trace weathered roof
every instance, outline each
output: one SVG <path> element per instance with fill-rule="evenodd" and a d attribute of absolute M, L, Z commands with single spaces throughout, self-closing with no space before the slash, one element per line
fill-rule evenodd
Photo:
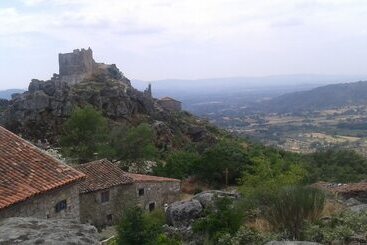
<path fill-rule="evenodd" d="M 79 180 L 85 177 L 85 175 L 69 166 L 54 158 L 25 140 L 0 126 L 0 210 L 11 205 L 25 200 L 31 197 L 51 190 Z"/>
<path fill-rule="evenodd" d="M 180 182 L 180 180 L 178 179 L 169 178 L 156 176 L 148 175 L 137 174 L 131 173 L 127 173 L 129 177 L 131 177 L 134 181 L 135 182 Z"/>
<path fill-rule="evenodd" d="M 173 101 L 181 103 L 183 102 L 177 100 L 170 97 L 164 97 L 159 100 L 161 101 Z"/>
<path fill-rule="evenodd" d="M 129 184 L 133 184 L 133 179 L 125 172 L 116 165 L 105 159 L 101 159 L 103 160 L 99 160 L 83 164 L 77 167 L 78 170 L 82 172 L 87 176 L 85 181 L 80 185 L 80 193 L 86 193 L 106 189 L 110 188 L 114 186 Z"/>
<path fill-rule="evenodd" d="M 362 192 L 367 192 L 367 182 L 351 183 L 343 183 L 345 184 L 339 183 L 333 183 L 323 182 L 320 182 L 313 184 L 314 187 L 336 193 L 343 193 Z"/>

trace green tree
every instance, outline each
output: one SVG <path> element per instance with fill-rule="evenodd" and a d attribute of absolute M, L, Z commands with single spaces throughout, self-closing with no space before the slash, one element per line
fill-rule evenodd
<path fill-rule="evenodd" d="M 138 207 L 134 207 L 125 211 L 122 219 L 118 227 L 118 231 L 117 244 L 126 245 L 155 245 L 158 241 L 162 239 L 162 227 L 164 223 L 164 217 L 163 213 L 158 211 L 148 214 L 144 213 L 142 209 Z M 164 244 L 163 242 L 160 244 Z"/>
<path fill-rule="evenodd" d="M 76 108 L 69 119 L 65 123 L 63 133 L 61 137 L 60 143 L 62 147 L 62 152 L 68 157 L 75 159 L 77 162 L 82 163 L 93 160 L 98 156 L 104 155 L 109 150 L 108 141 L 108 123 L 101 113 L 97 111 L 91 106 L 87 106 L 83 108 Z"/>
<path fill-rule="evenodd" d="M 194 169 L 198 162 L 199 162 L 200 158 L 199 154 L 196 153 L 179 151 L 180 152 L 174 152 L 169 155 L 165 163 L 162 163 L 157 166 L 154 170 L 154 171 L 157 175 L 181 179 L 186 178 L 194 174 Z"/>
<path fill-rule="evenodd" d="M 241 175 L 246 166 L 251 164 L 251 163 L 243 146 L 239 143 L 235 141 L 228 140 L 224 140 L 210 148 L 205 151 L 200 161 L 195 168 L 196 174 L 204 180 L 210 183 L 220 185 L 226 184 L 227 181 L 230 184 L 234 184 Z"/>
<path fill-rule="evenodd" d="M 111 144 L 114 150 L 115 157 L 119 160 L 121 160 L 127 163 L 133 162 L 140 163 L 146 160 L 151 160 L 155 159 L 158 153 L 157 149 L 154 144 L 155 136 L 154 131 L 148 124 L 144 123 L 135 127 L 129 128 L 125 127 L 121 127 L 116 129 L 112 131 L 111 140 Z"/>

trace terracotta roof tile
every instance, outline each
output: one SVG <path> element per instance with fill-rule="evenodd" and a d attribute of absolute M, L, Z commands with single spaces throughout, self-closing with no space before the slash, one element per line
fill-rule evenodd
<path fill-rule="evenodd" d="M 25 200 L 35 195 L 54 189 L 81 179 L 86 176 L 82 173 L 77 171 L 71 167 L 54 158 L 23 139 L 0 126 L 0 210 L 11 205 Z"/>
<path fill-rule="evenodd" d="M 80 191 L 82 193 L 86 193 L 109 188 L 114 186 L 126 184 L 133 184 L 133 179 L 125 172 L 116 165 L 105 159 L 101 160 L 95 161 L 83 164 L 77 167 L 78 170 L 86 174 L 86 180 L 81 184 Z"/>
<path fill-rule="evenodd" d="M 367 192 L 367 182 L 351 183 L 340 184 L 334 183 L 323 182 L 319 182 L 312 185 L 316 188 L 317 188 L 329 191 L 336 193 L 342 193 L 361 192 Z"/>
<path fill-rule="evenodd" d="M 171 178 L 161 177 L 149 175 L 135 174 L 131 173 L 127 173 L 134 181 L 135 182 L 180 182 L 180 180 Z"/>

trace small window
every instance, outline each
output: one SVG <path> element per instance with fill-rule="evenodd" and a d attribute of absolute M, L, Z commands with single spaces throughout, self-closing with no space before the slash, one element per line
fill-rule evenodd
<path fill-rule="evenodd" d="M 155 203 L 150 203 L 149 206 L 149 210 L 150 212 L 154 211 L 155 207 Z"/>
<path fill-rule="evenodd" d="M 109 202 L 110 198 L 110 193 L 109 191 L 105 191 L 101 193 L 101 202 L 104 203 Z"/>
<path fill-rule="evenodd" d="M 66 200 L 63 200 L 59 202 L 55 205 L 55 212 L 57 213 L 63 210 L 66 210 L 67 206 L 67 204 Z"/>
<path fill-rule="evenodd" d="M 113 219 L 113 215 L 111 214 L 109 214 L 106 216 L 107 222 L 111 223 Z"/>
<path fill-rule="evenodd" d="M 139 195 L 140 196 L 144 196 L 144 188 L 140 188 L 138 191 Z"/>

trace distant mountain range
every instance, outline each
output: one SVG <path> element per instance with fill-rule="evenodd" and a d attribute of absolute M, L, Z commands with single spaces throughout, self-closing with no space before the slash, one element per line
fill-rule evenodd
<path fill-rule="evenodd" d="M 360 81 L 358 82 L 336 84 L 319 87 L 306 91 L 295 92 L 282 95 L 269 100 L 261 102 L 258 106 L 261 111 L 281 113 L 290 113 L 306 111 L 312 111 L 335 108 L 350 105 L 356 105 L 367 104 L 367 81 Z"/>
<path fill-rule="evenodd" d="M 0 99 L 7 99 L 7 100 L 11 99 L 11 95 L 17 93 L 22 93 L 26 90 L 18 89 L 10 89 L 6 90 L 0 91 Z"/>

